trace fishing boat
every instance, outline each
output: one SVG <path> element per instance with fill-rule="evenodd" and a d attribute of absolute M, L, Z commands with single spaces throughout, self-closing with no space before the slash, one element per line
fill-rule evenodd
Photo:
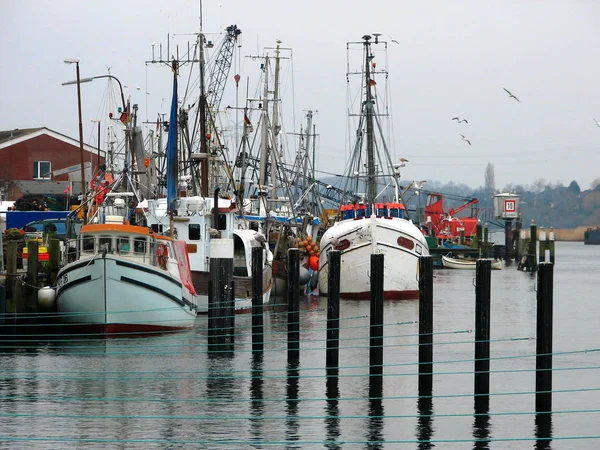
<path fill-rule="evenodd" d="M 471 270 L 475 270 L 477 261 L 476 259 L 464 258 L 455 258 L 446 255 L 442 255 L 442 263 L 444 268 L 456 269 Z M 491 262 L 491 270 L 502 270 L 502 261 L 499 259 L 489 259 Z"/>
<path fill-rule="evenodd" d="M 233 275 L 235 306 L 236 312 L 250 312 L 252 305 L 252 248 L 259 247 L 263 249 L 263 260 L 262 273 L 263 277 L 262 294 L 263 303 L 269 303 L 272 284 L 272 253 L 266 245 L 266 238 L 256 230 L 238 228 L 236 220 L 237 205 L 230 195 L 221 195 L 220 183 L 214 182 L 214 196 L 208 196 L 208 181 L 218 179 L 217 175 L 211 175 L 205 163 L 210 160 L 208 155 L 218 154 L 216 148 L 208 148 L 207 139 L 201 139 L 200 153 L 179 154 L 177 142 L 181 124 L 178 112 L 177 91 L 178 63 L 173 61 L 173 93 L 167 143 L 165 184 L 167 193 L 146 201 L 147 214 L 146 222 L 156 233 L 171 236 L 184 241 L 187 245 L 193 284 L 198 296 L 198 314 L 208 313 L 211 246 L 212 239 L 228 239 L 233 241 L 234 266 Z M 185 162 L 196 157 L 200 159 L 200 173 Z M 201 118 L 200 123 L 201 134 L 206 135 L 206 118 Z M 206 99 L 202 93 L 198 107 L 205 112 Z M 211 167 L 222 167 L 226 162 L 215 160 Z M 184 137 L 188 130 L 182 129 Z M 199 190 L 202 195 L 194 195 Z"/>
<path fill-rule="evenodd" d="M 88 224 L 83 225 L 74 246 L 66 245 L 65 265 L 57 273 L 56 302 L 60 319 L 64 324 L 80 327 L 86 332 L 106 334 L 159 332 L 192 328 L 196 317 L 197 297 L 192 283 L 186 243 L 182 241 L 153 233 L 148 227 L 130 224 L 128 220 L 131 200 L 137 193 L 118 189 L 124 178 L 131 181 L 126 167 L 123 172 L 106 193 L 99 194 L 103 197 Z"/>
<path fill-rule="evenodd" d="M 359 202 L 349 200 L 346 204 L 340 205 L 340 218 L 323 235 L 320 242 L 319 277 L 319 288 L 322 295 L 327 295 L 328 264 L 327 253 L 333 249 L 341 251 L 340 297 L 352 299 L 370 299 L 370 254 L 384 253 L 384 299 L 417 299 L 419 295 L 417 270 L 419 257 L 429 254 L 427 243 L 422 232 L 408 217 L 399 193 L 400 168 L 406 160 L 401 159 L 399 164 L 394 164 L 384 137 L 384 129 L 381 119 L 386 115 L 385 88 L 378 90 L 377 83 L 387 80 L 388 71 L 377 66 L 375 47 L 381 44 L 387 49 L 387 43 L 379 40 L 379 34 L 363 36 L 362 41 L 348 44 L 362 47 L 362 60 L 358 71 L 361 75 L 360 88 L 363 96 L 359 111 L 349 115 L 358 118 L 355 144 L 345 172 L 347 198 L 351 199 L 355 193 L 366 188 L 366 193 Z M 348 80 L 355 69 L 349 64 Z"/>

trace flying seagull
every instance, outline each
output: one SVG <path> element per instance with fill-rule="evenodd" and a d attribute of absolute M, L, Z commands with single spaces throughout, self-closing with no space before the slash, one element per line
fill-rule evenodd
<path fill-rule="evenodd" d="M 517 101 L 519 102 L 521 101 L 508 90 L 506 88 L 502 88 L 509 94 L 509 98 L 513 98 Z"/>
<path fill-rule="evenodd" d="M 400 45 L 400 43 L 395 39 L 391 36 L 390 37 L 391 42 L 396 43 L 398 45 Z"/>
<path fill-rule="evenodd" d="M 453 120 L 457 120 L 457 124 L 458 123 L 464 122 L 468 124 L 468 121 L 465 119 L 460 119 L 459 117 L 455 117 L 451 119 Z"/>
<path fill-rule="evenodd" d="M 594 123 L 599 127 L 600 127 L 600 123 L 594 119 L 593 118 Z"/>
<path fill-rule="evenodd" d="M 462 140 L 466 141 L 470 146 L 471 144 L 470 140 L 466 139 L 466 137 L 464 135 L 460 134 L 460 135 L 462 139 Z"/>

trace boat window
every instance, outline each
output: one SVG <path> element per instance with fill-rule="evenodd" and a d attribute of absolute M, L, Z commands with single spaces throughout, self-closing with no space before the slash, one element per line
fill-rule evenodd
<path fill-rule="evenodd" d="M 153 224 L 152 223 L 151 228 L 154 233 L 162 233 L 163 229 L 163 225 L 161 224 Z"/>
<path fill-rule="evenodd" d="M 80 239 L 82 239 L 82 251 L 94 252 L 94 242 L 95 238 L 92 236 L 84 236 Z"/>
<path fill-rule="evenodd" d="M 140 237 L 136 237 L 134 240 L 134 252 L 137 254 L 145 254 L 146 252 L 146 238 Z"/>
<path fill-rule="evenodd" d="M 225 214 L 219 214 L 218 221 L 218 230 L 226 230 L 227 228 L 227 215 Z"/>
<path fill-rule="evenodd" d="M 99 240 L 99 251 L 104 251 L 104 249 L 107 253 L 111 253 L 113 252 L 112 239 L 111 237 L 100 237 Z"/>
<path fill-rule="evenodd" d="M 119 251 L 121 254 L 125 254 L 130 252 L 130 246 L 129 237 L 127 236 L 118 236 L 117 239 L 118 247 Z"/>
<path fill-rule="evenodd" d="M 201 238 L 201 231 L 200 224 L 190 224 L 188 227 L 188 234 L 189 240 L 200 240 Z"/>

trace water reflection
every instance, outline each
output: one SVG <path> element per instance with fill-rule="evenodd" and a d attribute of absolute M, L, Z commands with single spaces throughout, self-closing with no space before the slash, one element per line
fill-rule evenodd
<path fill-rule="evenodd" d="M 551 450 L 552 434 L 552 413 L 537 413 L 535 417 L 535 438 L 536 436 L 535 450 Z"/>
<path fill-rule="evenodd" d="M 382 399 L 383 395 L 382 377 L 378 376 L 372 376 L 369 380 L 369 397 L 367 431 L 367 448 L 380 450 L 383 449 L 383 427 L 384 423 L 383 419 L 384 411 Z"/>
<path fill-rule="evenodd" d="M 340 429 L 339 408 L 339 390 L 337 369 L 328 369 L 327 372 L 328 375 L 326 383 L 326 394 L 327 400 L 325 410 L 325 417 L 326 440 L 325 447 L 329 449 L 336 450 L 343 448 L 338 444 L 336 443 L 341 433 Z"/>
<path fill-rule="evenodd" d="M 473 429 L 474 444 L 473 448 L 478 450 L 489 449 L 489 440 L 491 435 L 490 430 L 490 421 L 489 410 L 487 402 L 478 403 L 476 402 Z"/>
<path fill-rule="evenodd" d="M 416 430 L 416 438 L 419 442 L 418 446 L 418 450 L 427 450 L 432 449 L 435 445 L 430 442 L 433 432 L 433 426 L 432 428 L 433 421 L 432 416 L 433 412 L 432 401 L 432 397 L 419 397 L 417 404 L 418 413 L 419 415 Z"/>
<path fill-rule="evenodd" d="M 287 394 L 286 409 L 286 441 L 296 441 L 300 438 L 298 433 L 300 422 L 298 418 L 298 391 L 299 377 L 298 362 L 292 362 L 288 364 L 287 375 L 287 381 L 286 390 Z"/>
<path fill-rule="evenodd" d="M 264 412 L 265 406 L 263 399 L 263 353 L 252 354 L 251 372 L 250 387 L 249 389 L 251 402 L 250 403 L 250 414 L 253 418 L 250 420 L 251 434 L 254 439 L 261 440 L 263 428 L 262 427 L 263 421 L 262 417 Z"/>

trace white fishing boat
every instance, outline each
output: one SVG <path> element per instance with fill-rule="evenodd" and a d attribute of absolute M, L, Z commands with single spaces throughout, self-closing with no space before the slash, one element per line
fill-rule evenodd
<path fill-rule="evenodd" d="M 113 192 L 108 193 L 89 223 L 83 226 L 74 246 L 66 246 L 65 265 L 58 271 L 56 292 L 57 312 L 62 323 L 79 327 L 86 332 L 107 334 L 120 333 L 142 333 L 193 328 L 196 315 L 197 299 L 192 282 L 186 244 L 180 241 L 153 233 L 148 227 L 132 225 L 127 221 L 129 197 L 134 196 L 134 192 Z"/>
<path fill-rule="evenodd" d="M 363 36 L 362 41 L 348 44 L 362 47 L 363 57 L 358 68 L 349 66 L 348 81 L 352 73 L 361 73 L 360 89 L 363 96 L 359 111 L 349 115 L 358 118 L 356 140 L 344 174 L 348 203 L 340 206 L 340 219 L 324 233 L 320 241 L 319 280 L 319 289 L 322 296 L 327 294 L 328 267 L 327 254 L 332 249 L 341 250 L 341 261 L 340 294 L 342 298 L 370 299 L 370 254 L 384 253 L 384 299 L 417 299 L 419 295 L 417 270 L 419 257 L 429 254 L 427 243 L 421 231 L 407 217 L 405 208 L 398 193 L 401 164 L 394 164 L 384 137 L 384 129 L 381 119 L 388 114 L 384 102 L 385 88 L 378 89 L 377 82 L 385 83 L 388 71 L 377 66 L 375 47 L 381 43 L 386 49 L 388 45 L 376 36 Z M 356 193 L 366 188 L 366 193 L 360 201 L 356 201 Z"/>
<path fill-rule="evenodd" d="M 475 270 L 477 261 L 476 259 L 458 258 L 454 258 L 446 255 L 442 255 L 442 261 L 443 267 L 447 268 L 456 269 L 471 270 Z M 502 261 L 499 259 L 486 258 L 491 261 L 491 270 L 502 270 Z"/>

